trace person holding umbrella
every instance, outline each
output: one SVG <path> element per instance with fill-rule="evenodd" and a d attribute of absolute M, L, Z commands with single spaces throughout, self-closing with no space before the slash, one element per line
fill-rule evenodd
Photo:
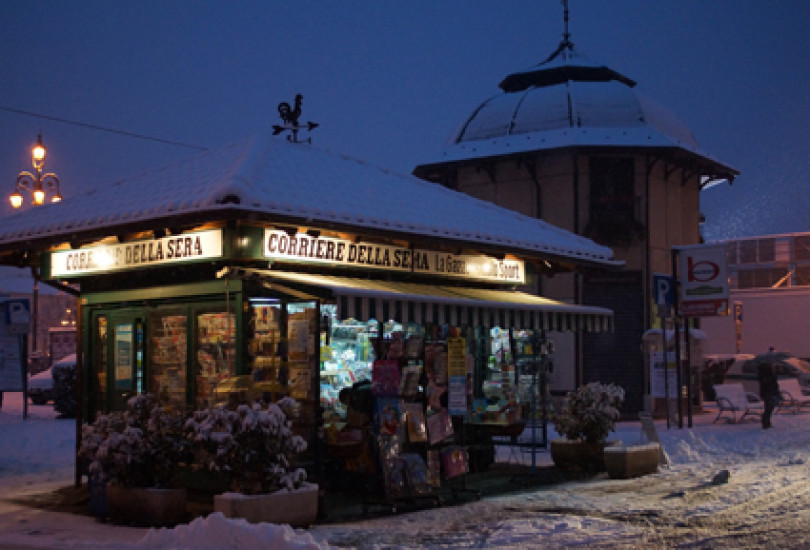
<path fill-rule="evenodd" d="M 780 402 L 781 398 L 775 367 L 771 361 L 760 361 L 757 371 L 759 384 L 759 393 L 764 405 L 764 411 L 762 415 L 762 425 L 763 429 L 768 429 L 773 427 L 771 423 L 771 416 L 775 407 Z M 768 353 L 773 353 L 774 349 L 771 345 Z"/>

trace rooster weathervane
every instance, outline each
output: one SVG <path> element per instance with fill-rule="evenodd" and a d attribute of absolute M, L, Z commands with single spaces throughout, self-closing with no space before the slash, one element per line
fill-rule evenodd
<path fill-rule="evenodd" d="M 273 135 L 277 135 L 289 129 L 292 134 L 287 136 L 287 140 L 293 143 L 300 143 L 297 137 L 298 131 L 302 128 L 298 120 L 302 112 L 301 108 L 303 96 L 300 94 L 296 94 L 293 107 L 287 102 L 281 102 L 278 106 L 278 111 L 284 125 L 273 125 Z M 309 132 L 320 125 L 317 123 L 307 122 L 304 126 Z M 303 141 L 311 143 L 311 137 Z"/>

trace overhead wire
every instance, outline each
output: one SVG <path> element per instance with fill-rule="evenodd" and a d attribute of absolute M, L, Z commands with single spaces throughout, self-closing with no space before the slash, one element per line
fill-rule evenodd
<path fill-rule="evenodd" d="M 31 117 L 72 125 L 140 139 L 176 146 L 204 151 L 208 151 L 208 148 L 202 146 L 175 141 L 149 136 L 128 131 L 115 129 L 94 124 L 71 120 L 63 118 L 4 106 L 0 106 L 0 111 L 4 111 Z"/>

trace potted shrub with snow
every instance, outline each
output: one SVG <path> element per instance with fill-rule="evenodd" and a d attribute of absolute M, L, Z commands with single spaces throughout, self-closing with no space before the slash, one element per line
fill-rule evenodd
<path fill-rule="evenodd" d="M 185 520 L 186 496 L 185 489 L 176 485 L 177 469 L 190 458 L 189 443 L 185 438 L 183 428 L 185 419 L 181 413 L 169 410 L 159 405 L 152 395 L 144 394 L 131 398 L 127 404 L 127 410 L 101 415 L 91 424 L 83 426 L 81 445 L 78 452 L 78 457 L 86 462 L 91 483 L 102 483 L 106 489 L 106 511 L 115 522 L 140 525 L 159 526 L 173 525 Z"/>
<path fill-rule="evenodd" d="M 615 430 L 615 423 L 619 416 L 619 409 L 624 399 L 624 390 L 616 385 L 596 382 L 581 386 L 576 390 L 567 394 L 563 407 L 552 419 L 556 432 L 564 438 L 551 441 L 551 454 L 556 466 L 566 468 L 576 468 L 599 471 L 603 470 L 603 450 L 607 443 L 608 435 Z"/>
<path fill-rule="evenodd" d="M 287 523 L 296 527 L 307 526 L 316 520 L 318 504 L 318 485 L 307 483 L 304 469 L 291 469 L 291 458 L 306 449 L 306 441 L 292 432 L 292 419 L 297 413 L 297 403 L 287 396 L 276 403 L 268 404 L 239 405 L 234 411 L 224 406 L 195 411 L 186 424 L 187 436 L 194 441 L 195 463 L 198 467 L 219 473 L 228 479 L 232 492 L 214 496 L 214 509 L 227 517 L 240 517 L 252 522 Z"/>

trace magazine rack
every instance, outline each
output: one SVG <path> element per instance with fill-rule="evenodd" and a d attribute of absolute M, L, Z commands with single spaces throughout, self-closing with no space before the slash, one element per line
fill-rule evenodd
<path fill-rule="evenodd" d="M 362 502 L 363 512 L 367 513 L 370 506 L 384 506 L 396 512 L 399 505 L 428 501 L 435 506 L 442 505 L 438 492 L 445 481 L 455 500 L 464 492 L 480 498 L 480 492 L 467 487 L 466 479 L 469 468 L 469 454 L 465 442 L 463 417 L 459 429 L 454 429 L 454 423 L 447 405 L 447 348 L 445 339 L 418 340 L 419 336 L 411 336 L 405 346 L 390 344 L 381 349 L 378 341 L 378 357 L 384 358 L 375 362 L 372 372 L 372 389 L 375 396 L 375 414 L 374 431 L 377 441 L 378 461 L 380 473 L 378 483 L 383 488 L 374 495 L 366 495 Z M 394 349 L 404 349 L 404 354 L 390 353 Z"/>

